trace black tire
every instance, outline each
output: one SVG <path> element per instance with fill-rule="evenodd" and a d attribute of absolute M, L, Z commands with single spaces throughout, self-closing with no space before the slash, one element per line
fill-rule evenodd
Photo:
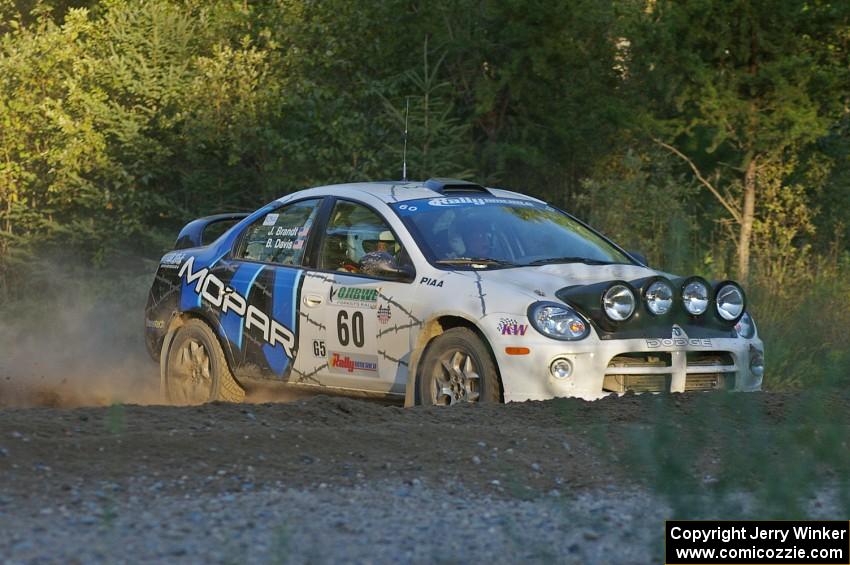
<path fill-rule="evenodd" d="M 496 365 L 488 348 L 479 336 L 470 328 L 459 327 L 450 329 L 433 339 L 428 345 L 419 366 L 417 383 L 420 405 L 445 405 L 466 402 L 499 403 L 501 399 L 500 381 Z M 475 374 L 477 378 L 471 378 L 471 374 Z"/>
<path fill-rule="evenodd" d="M 165 365 L 163 373 L 162 394 L 170 403 L 181 404 L 198 404 L 218 400 L 230 402 L 242 402 L 245 396 L 245 391 L 237 382 L 229 368 L 224 353 L 216 336 L 207 324 L 198 319 L 191 319 L 177 330 L 164 361 Z"/>

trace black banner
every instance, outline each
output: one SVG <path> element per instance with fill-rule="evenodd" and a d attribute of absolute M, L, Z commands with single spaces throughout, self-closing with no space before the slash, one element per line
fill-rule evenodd
<path fill-rule="evenodd" d="M 850 565 L 850 522 L 846 521 L 666 521 L 665 532 L 665 563 L 670 565 L 735 564 L 746 565 L 798 564 L 815 565 Z"/>

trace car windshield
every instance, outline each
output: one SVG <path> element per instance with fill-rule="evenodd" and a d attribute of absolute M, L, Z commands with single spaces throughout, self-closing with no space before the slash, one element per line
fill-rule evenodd
<path fill-rule="evenodd" d="M 432 263 L 455 266 L 467 265 L 473 268 L 496 268 L 563 263 L 609 264 L 614 263 L 634 264 L 630 258 L 597 234 L 565 214 L 547 205 L 527 200 L 478 195 L 469 197 L 448 197 L 414 200 L 393 204 L 393 208 L 417 240 L 423 251 Z"/>

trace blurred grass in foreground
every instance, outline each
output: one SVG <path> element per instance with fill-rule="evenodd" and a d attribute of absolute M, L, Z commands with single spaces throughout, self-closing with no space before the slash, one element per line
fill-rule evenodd
<path fill-rule="evenodd" d="M 805 518 L 812 514 L 812 503 L 816 496 L 825 497 L 842 513 L 837 519 L 850 514 L 850 467 L 848 394 L 820 388 L 783 398 L 776 395 L 711 393 L 696 395 L 686 412 L 677 408 L 675 396 L 654 397 L 648 423 L 625 430 L 619 452 L 626 454 L 622 461 L 630 475 L 643 480 L 671 506 L 672 518 L 723 518 L 784 519 Z"/>

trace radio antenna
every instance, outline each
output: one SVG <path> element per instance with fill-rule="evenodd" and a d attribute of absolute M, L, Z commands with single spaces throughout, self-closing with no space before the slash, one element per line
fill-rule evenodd
<path fill-rule="evenodd" d="M 409 105 L 409 95 L 406 99 L 406 109 L 405 114 L 404 133 L 403 156 L 403 162 L 402 181 L 407 181 L 407 171 L 406 154 L 408 135 L 408 127 Z"/>

